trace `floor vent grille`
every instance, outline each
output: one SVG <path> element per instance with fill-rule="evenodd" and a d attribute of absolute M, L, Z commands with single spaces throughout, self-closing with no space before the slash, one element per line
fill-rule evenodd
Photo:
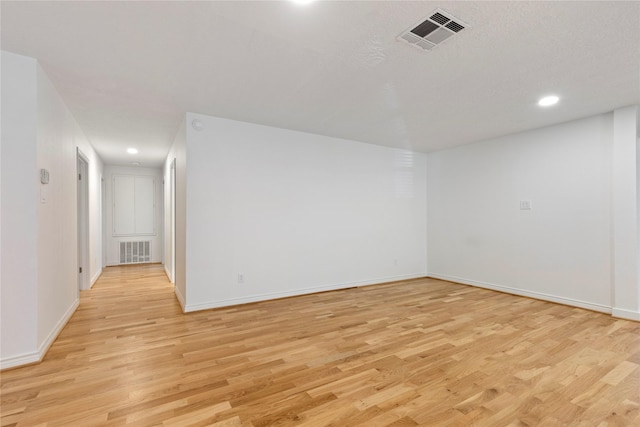
<path fill-rule="evenodd" d="M 130 241 L 126 242 L 120 242 L 120 252 L 119 254 L 120 264 L 126 264 L 145 263 L 151 261 L 150 246 L 150 241 Z"/>

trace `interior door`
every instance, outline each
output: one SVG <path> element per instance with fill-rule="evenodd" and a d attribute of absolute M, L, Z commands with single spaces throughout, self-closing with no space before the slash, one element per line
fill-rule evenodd
<path fill-rule="evenodd" d="M 89 230 L 88 181 L 88 161 L 78 149 L 77 154 L 77 239 L 78 261 L 78 290 L 85 290 L 90 288 L 89 278 L 89 273 L 90 269 L 89 262 Z"/>

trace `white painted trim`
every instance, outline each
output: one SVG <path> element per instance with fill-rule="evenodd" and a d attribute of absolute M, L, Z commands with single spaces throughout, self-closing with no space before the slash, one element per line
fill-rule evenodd
<path fill-rule="evenodd" d="M 348 288 L 381 284 L 389 282 L 422 278 L 426 277 L 426 272 L 406 275 L 385 277 L 386 278 L 372 279 L 361 281 L 344 283 L 292 290 L 280 292 L 253 295 L 245 297 L 214 301 L 183 306 L 183 312 L 190 312 L 230 306 L 250 303 L 275 299 L 336 290 L 344 289 Z M 176 295 L 178 293 L 176 287 Z"/>
<path fill-rule="evenodd" d="M 640 312 L 637 312 L 629 310 L 623 309 L 613 308 L 611 313 L 613 317 L 629 320 L 638 321 L 640 321 Z"/>
<path fill-rule="evenodd" d="M 46 338 L 40 345 L 37 352 L 23 354 L 18 356 L 13 356 L 0 360 L 0 369 L 4 370 L 5 369 L 16 367 L 33 363 L 37 363 L 42 361 L 50 347 L 58 336 L 71 317 L 75 312 L 79 305 L 79 298 L 74 302 Z"/>
<path fill-rule="evenodd" d="M 0 370 L 3 370 L 39 362 L 40 361 L 39 352 L 34 352 L 32 353 L 27 353 L 22 355 L 10 357 L 0 360 Z"/>
<path fill-rule="evenodd" d="M 89 159 L 77 145 L 76 147 L 76 174 L 83 174 L 83 181 L 76 180 L 77 216 L 76 224 L 77 230 L 77 241 L 76 255 L 78 264 L 76 268 L 77 286 L 77 295 L 79 298 L 79 291 L 83 290 L 87 290 L 91 288 L 91 280 L 89 276 L 91 262 L 90 261 L 91 244 L 90 237 L 90 193 L 89 178 L 90 164 Z M 79 164 L 84 162 L 84 167 Z M 86 271 L 81 272 L 80 268 Z"/>
<path fill-rule="evenodd" d="M 582 308 L 604 313 L 612 313 L 611 307 L 604 305 L 547 294 L 520 289 L 507 286 L 498 285 L 472 280 L 434 273 L 428 273 L 428 277 L 458 283 L 503 292 L 515 295 L 528 297 L 541 300 Z"/>
<path fill-rule="evenodd" d="M 182 311 L 186 313 L 188 311 L 186 305 L 185 297 L 181 294 L 179 289 L 178 287 L 174 285 L 174 292 L 179 303 L 182 309 Z"/>
<path fill-rule="evenodd" d="M 40 345 L 38 350 L 40 357 L 40 362 L 46 354 L 46 353 L 64 327 L 70 319 L 75 312 L 79 305 L 79 299 L 76 299 L 63 316 L 58 322 L 54 328 Z"/>
<path fill-rule="evenodd" d="M 92 288 L 95 283 L 100 277 L 102 273 L 102 268 L 100 268 L 92 278 L 90 284 L 90 288 Z"/>

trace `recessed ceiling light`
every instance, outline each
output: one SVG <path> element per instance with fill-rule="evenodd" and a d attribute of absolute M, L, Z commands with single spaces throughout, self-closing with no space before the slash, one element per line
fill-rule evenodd
<path fill-rule="evenodd" d="M 559 101 L 559 97 L 554 95 L 550 95 L 552 96 L 546 96 L 542 98 L 538 101 L 538 105 L 546 107 L 546 106 L 550 106 L 555 104 Z"/>
<path fill-rule="evenodd" d="M 311 3 L 315 0 L 291 0 L 293 3 L 301 5 L 306 5 Z"/>
<path fill-rule="evenodd" d="M 128 148 L 127 151 L 129 154 L 137 154 L 138 152 L 139 151 L 135 148 Z"/>

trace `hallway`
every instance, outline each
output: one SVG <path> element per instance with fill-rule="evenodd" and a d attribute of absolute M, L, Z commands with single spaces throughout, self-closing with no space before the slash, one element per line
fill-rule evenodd
<path fill-rule="evenodd" d="M 532 425 L 621 426 L 640 425 L 640 324 L 589 311 L 431 279 L 342 290 L 187 314 L 183 315 L 161 265 L 108 267 L 92 290 L 82 292 L 80 306 L 41 363 L 2 372 L 2 426 L 174 425 L 257 426 L 281 425 L 336 426 Z"/>

